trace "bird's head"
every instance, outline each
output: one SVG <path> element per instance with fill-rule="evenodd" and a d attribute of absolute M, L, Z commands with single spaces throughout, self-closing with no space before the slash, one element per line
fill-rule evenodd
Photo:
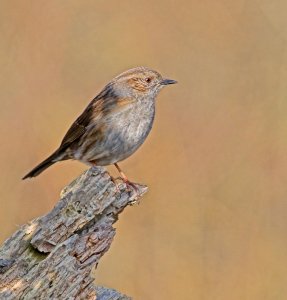
<path fill-rule="evenodd" d="M 154 98 L 163 87 L 167 85 L 178 83 L 174 80 L 168 79 L 163 78 L 158 72 L 148 68 L 144 67 L 139 67 L 130 69 L 122 73 L 113 79 L 113 86 L 117 93 L 118 94 L 123 97 L 134 97 L 139 98 L 146 97 L 150 97 Z"/>

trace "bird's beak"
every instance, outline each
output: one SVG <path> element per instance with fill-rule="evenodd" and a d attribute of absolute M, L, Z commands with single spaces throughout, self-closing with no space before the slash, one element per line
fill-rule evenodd
<path fill-rule="evenodd" d="M 161 85 L 165 85 L 176 84 L 177 82 L 177 81 L 170 79 L 164 79 L 161 81 Z"/>

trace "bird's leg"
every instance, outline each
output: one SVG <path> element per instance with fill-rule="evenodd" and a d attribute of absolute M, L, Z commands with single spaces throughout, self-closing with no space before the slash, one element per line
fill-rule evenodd
<path fill-rule="evenodd" d="M 117 163 L 114 164 L 120 174 L 121 177 L 125 183 L 129 191 L 131 191 L 131 187 L 130 189 L 131 186 L 137 193 L 138 195 L 139 191 L 138 188 L 135 184 L 128 180 L 127 176 L 125 175 Z"/>
<path fill-rule="evenodd" d="M 129 182 L 128 178 L 127 177 L 123 172 L 117 163 L 114 164 L 120 174 L 120 175 L 124 182 Z"/>

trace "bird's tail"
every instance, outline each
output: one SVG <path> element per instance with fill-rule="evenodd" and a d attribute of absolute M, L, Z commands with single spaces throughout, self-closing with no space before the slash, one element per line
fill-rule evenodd
<path fill-rule="evenodd" d="M 46 169 L 52 165 L 60 160 L 61 160 L 61 155 L 60 157 L 59 153 L 57 149 L 55 152 L 42 162 L 38 165 L 22 178 L 23 180 L 29 178 L 36 177 Z"/>

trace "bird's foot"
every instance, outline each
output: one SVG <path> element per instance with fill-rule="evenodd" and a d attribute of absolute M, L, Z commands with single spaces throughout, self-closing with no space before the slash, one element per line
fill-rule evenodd
<path fill-rule="evenodd" d="M 136 184 L 132 182 L 125 178 L 119 177 L 116 178 L 112 177 L 111 178 L 112 181 L 115 185 L 117 193 L 120 193 L 121 191 L 121 183 L 124 183 L 125 187 L 125 190 L 131 195 L 132 195 L 134 191 L 136 194 L 133 200 L 131 200 L 129 204 L 132 205 L 137 204 L 135 203 L 139 204 L 139 200 L 138 199 L 140 195 L 139 189 Z"/>
<path fill-rule="evenodd" d="M 123 179 L 124 182 L 126 186 L 126 190 L 130 193 L 128 194 L 132 194 L 133 192 L 133 190 L 136 194 L 134 199 L 130 201 L 129 205 L 139 204 L 139 199 L 138 201 L 140 194 L 139 189 L 136 184 L 126 179 Z"/>

